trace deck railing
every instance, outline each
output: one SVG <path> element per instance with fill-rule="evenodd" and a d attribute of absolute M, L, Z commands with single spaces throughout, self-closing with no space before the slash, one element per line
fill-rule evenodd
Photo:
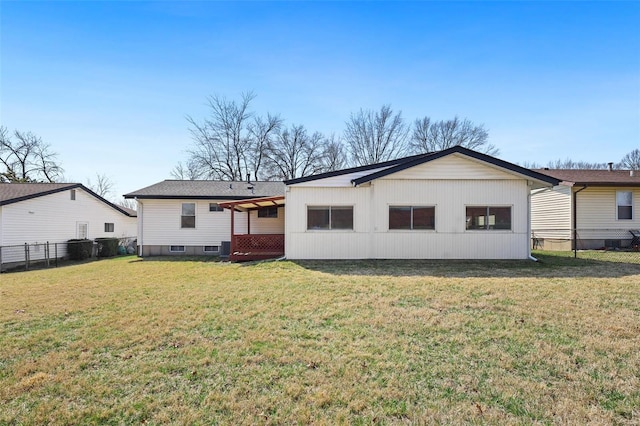
<path fill-rule="evenodd" d="M 253 253 L 258 254 L 262 253 L 279 254 L 284 254 L 284 234 L 247 234 L 243 235 L 233 235 L 233 253 Z"/>

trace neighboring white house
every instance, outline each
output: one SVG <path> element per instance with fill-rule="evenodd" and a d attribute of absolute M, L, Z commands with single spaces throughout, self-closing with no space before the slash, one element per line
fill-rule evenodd
<path fill-rule="evenodd" d="M 530 256 L 530 191 L 559 184 L 558 179 L 461 147 L 455 147 L 438 152 L 414 156 L 388 162 L 284 181 L 286 185 L 285 252 L 288 259 L 526 259 Z"/>
<path fill-rule="evenodd" d="M 166 180 L 124 195 L 125 198 L 138 200 L 138 251 L 140 256 L 177 255 L 207 255 L 227 254 L 231 243 L 231 210 L 223 208 L 219 204 L 263 197 L 283 197 L 285 185 L 281 182 Z M 267 203 L 252 209 L 237 207 L 234 217 L 235 234 L 283 234 L 284 224 L 284 208 L 274 203 Z"/>
<path fill-rule="evenodd" d="M 587 249 L 626 247 L 630 245 L 634 237 L 629 231 L 640 230 L 640 215 L 637 209 L 637 204 L 640 199 L 640 172 L 625 170 L 573 170 L 545 169 L 539 171 L 558 179 L 562 182 L 552 188 L 539 189 L 532 191 L 532 228 L 535 246 L 547 250 L 569 250 L 573 248 L 574 239 L 578 241 L 577 249 Z"/>
<path fill-rule="evenodd" d="M 79 183 L 0 183 L 0 247 L 41 243 L 62 243 L 70 239 L 83 238 L 94 239 L 100 237 L 136 237 L 136 212 L 116 205 L 99 196 Z M 6 247 L 3 251 L 3 262 L 10 262 L 9 256 L 13 252 Z M 58 255 L 63 256 L 67 247 L 61 246 Z"/>

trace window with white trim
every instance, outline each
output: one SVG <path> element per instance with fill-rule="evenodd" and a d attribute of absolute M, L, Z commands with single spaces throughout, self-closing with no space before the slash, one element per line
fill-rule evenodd
<path fill-rule="evenodd" d="M 466 230 L 511 230 L 512 225 L 511 212 L 511 207 L 495 206 L 466 206 Z"/>
<path fill-rule="evenodd" d="M 181 224 L 181 228 L 195 228 L 196 220 L 196 203 L 182 203 Z"/>
<path fill-rule="evenodd" d="M 225 210 L 217 203 L 209 203 L 209 212 L 222 212 Z"/>
<path fill-rule="evenodd" d="M 633 195 L 631 191 L 616 191 L 617 220 L 633 220 Z"/>
<path fill-rule="evenodd" d="M 219 251 L 219 246 L 215 245 L 209 245 L 203 247 L 203 252 L 206 253 L 218 253 Z"/>
<path fill-rule="evenodd" d="M 435 230 L 435 207 L 431 206 L 389 206 L 389 230 Z"/>
<path fill-rule="evenodd" d="M 353 206 L 307 206 L 307 230 L 353 230 Z"/>
<path fill-rule="evenodd" d="M 172 245 L 169 247 L 169 251 L 172 252 L 185 252 L 185 246 L 183 245 Z"/>

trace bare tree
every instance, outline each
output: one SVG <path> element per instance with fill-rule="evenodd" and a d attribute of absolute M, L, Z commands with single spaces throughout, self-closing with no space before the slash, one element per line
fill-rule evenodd
<path fill-rule="evenodd" d="M 377 112 L 370 110 L 365 111 L 361 109 L 356 113 L 352 113 L 346 124 L 344 136 L 352 162 L 356 165 L 366 165 L 390 160 L 403 156 L 407 150 L 407 137 L 409 129 L 404 122 L 400 112 L 395 114 L 389 105 L 385 105 Z"/>
<path fill-rule="evenodd" d="M 573 169 L 592 170 L 607 169 L 609 164 L 605 163 L 591 163 L 583 161 L 574 161 L 568 158 L 564 160 L 560 159 L 548 162 L 546 167 L 550 169 Z"/>
<path fill-rule="evenodd" d="M 171 177 L 178 180 L 196 180 L 202 178 L 202 172 L 198 166 L 193 159 L 189 159 L 186 164 L 179 162 L 170 173 Z"/>
<path fill-rule="evenodd" d="M 340 170 L 346 168 L 348 165 L 347 155 L 342 142 L 334 133 L 325 140 L 324 147 L 324 152 L 322 156 L 323 170 L 324 172 Z"/>
<path fill-rule="evenodd" d="M 109 198 L 112 194 L 114 185 L 110 178 L 105 174 L 96 173 L 96 179 L 92 183 L 91 179 L 87 179 L 87 187 L 102 198 Z"/>
<path fill-rule="evenodd" d="M 635 149 L 630 152 L 624 156 L 618 165 L 618 168 L 625 169 L 636 170 L 640 170 L 640 149 Z"/>
<path fill-rule="evenodd" d="M 208 98 L 210 114 L 204 121 L 198 122 L 191 117 L 187 117 L 194 143 L 189 152 L 188 166 L 196 170 L 199 177 L 226 180 L 243 180 L 247 174 L 253 174 L 254 178 L 258 178 L 262 164 L 264 147 L 273 133 L 277 130 L 281 122 L 278 116 L 268 115 L 265 119 L 255 116 L 249 109 L 251 102 L 256 96 L 251 92 L 243 94 L 239 102 L 215 95 Z"/>
<path fill-rule="evenodd" d="M 0 174 L 0 181 L 11 182 L 54 182 L 62 176 L 63 170 L 57 159 L 57 153 L 51 151 L 50 145 L 44 142 L 41 138 L 30 132 L 23 132 L 15 130 L 12 138 L 6 127 L 0 125 L 0 164 L 4 169 Z"/>
<path fill-rule="evenodd" d="M 115 204 L 125 208 L 133 210 L 137 210 L 137 201 L 133 199 L 127 199 L 123 198 Z"/>
<path fill-rule="evenodd" d="M 475 125 L 466 118 L 461 120 L 457 116 L 450 120 L 432 122 L 429 117 L 425 117 L 415 120 L 410 145 L 412 152 L 416 153 L 433 152 L 442 150 L 457 146 L 461 146 L 494 156 L 499 154 L 499 149 L 488 142 L 488 132 L 483 125 Z"/>
<path fill-rule="evenodd" d="M 309 135 L 303 125 L 292 125 L 291 127 L 282 129 L 277 135 L 269 144 L 265 151 L 267 168 L 270 172 L 269 176 L 270 180 L 275 178 L 284 180 L 311 175 L 323 171 L 323 166 L 322 157 L 324 150 L 324 139 L 321 133 L 317 132 Z"/>

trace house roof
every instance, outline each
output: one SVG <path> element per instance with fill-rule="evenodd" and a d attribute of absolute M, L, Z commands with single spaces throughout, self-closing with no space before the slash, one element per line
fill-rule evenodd
<path fill-rule="evenodd" d="M 321 174 L 285 181 L 287 185 L 316 180 L 355 172 L 371 170 L 373 172 L 359 177 L 352 180 L 353 185 L 359 185 L 394 173 L 456 153 L 467 156 L 532 179 L 554 185 L 559 183 L 558 179 L 551 176 L 516 165 L 485 154 L 480 153 L 460 146 L 455 146 L 445 150 L 406 157 L 382 163 Z"/>
<path fill-rule="evenodd" d="M 0 183 L 0 206 L 19 202 L 72 189 L 81 189 L 114 209 L 127 216 L 133 217 L 137 217 L 137 211 L 119 206 L 105 199 L 83 185 L 79 183 Z"/>
<path fill-rule="evenodd" d="M 578 185 L 601 186 L 633 186 L 640 187 L 640 171 L 635 171 L 632 177 L 630 170 L 594 170 L 572 169 L 540 169 L 539 172 L 546 174 L 562 181 L 572 183 Z"/>
<path fill-rule="evenodd" d="M 149 199 L 214 199 L 231 200 L 248 199 L 284 195 L 285 185 L 281 182 L 214 181 L 206 180 L 166 180 L 124 195 L 125 198 Z"/>

